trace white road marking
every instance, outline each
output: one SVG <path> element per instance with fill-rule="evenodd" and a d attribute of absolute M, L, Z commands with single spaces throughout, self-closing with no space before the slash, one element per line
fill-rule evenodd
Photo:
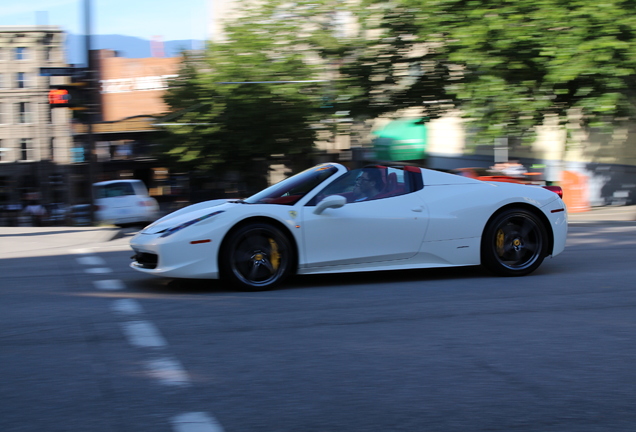
<path fill-rule="evenodd" d="M 163 347 L 167 345 L 167 343 L 156 327 L 152 323 L 145 321 L 132 321 L 128 322 L 122 323 L 123 329 L 125 334 L 132 345 L 142 347 Z"/>
<path fill-rule="evenodd" d="M 171 419 L 174 432 L 222 432 L 224 431 L 221 425 L 216 420 L 206 413 L 200 412 L 195 412 L 191 413 L 187 413 L 176 416 Z"/>
<path fill-rule="evenodd" d="M 110 273 L 113 271 L 109 268 L 95 267 L 85 268 L 84 271 L 85 273 L 96 274 L 103 274 Z"/>
<path fill-rule="evenodd" d="M 136 300 L 132 299 L 118 299 L 113 302 L 112 307 L 113 310 L 118 313 L 128 315 L 132 315 L 139 314 L 143 312 L 143 310 L 141 306 Z"/>
<path fill-rule="evenodd" d="M 84 256 L 80 257 L 75 258 L 79 264 L 93 266 L 102 266 L 106 264 L 105 260 L 100 257 L 96 256 Z"/>
<path fill-rule="evenodd" d="M 148 373 L 163 384 L 171 386 L 190 386 L 190 377 L 183 367 L 177 360 L 165 357 L 158 359 L 152 360 L 147 363 Z M 152 323 L 145 321 L 129 321 L 121 324 L 130 344 L 141 347 L 165 347 L 167 343 L 156 327 Z M 224 432 L 222 426 L 209 414 L 202 412 L 182 414 L 171 418 L 174 432 Z M 112 304 L 112 310 L 122 315 L 135 315 L 144 312 L 141 306 L 135 299 L 117 299 Z M 119 280 L 98 280 L 92 282 L 98 290 L 121 290 L 125 288 L 124 284 Z M 94 266 L 102 266 L 106 264 L 102 258 L 94 256 L 84 256 L 75 258 L 80 265 Z M 113 272 L 109 268 L 99 267 L 85 269 L 85 273 L 100 274 Z M 77 254 L 89 254 L 90 250 L 83 249 L 72 251 Z"/>
<path fill-rule="evenodd" d="M 97 281 L 93 281 L 93 283 L 97 289 L 104 290 L 121 290 L 125 288 L 124 284 L 119 280 L 95 280 Z"/>
<path fill-rule="evenodd" d="M 186 386 L 190 384 L 190 377 L 178 361 L 170 358 L 165 357 L 163 358 L 149 361 L 147 365 L 151 376 L 159 380 L 162 384 L 174 386 Z"/>

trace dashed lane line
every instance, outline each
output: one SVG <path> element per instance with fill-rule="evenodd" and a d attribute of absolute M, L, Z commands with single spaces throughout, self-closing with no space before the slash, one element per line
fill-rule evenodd
<path fill-rule="evenodd" d="M 104 266 L 106 263 L 104 259 L 100 257 L 96 256 L 88 255 L 90 256 L 85 256 L 77 257 L 76 259 L 79 264 L 91 266 Z"/>
<path fill-rule="evenodd" d="M 149 374 L 164 385 L 175 386 L 187 386 L 191 384 L 190 377 L 178 360 L 166 356 L 148 361 L 146 365 Z M 155 326 L 149 322 L 137 320 L 121 323 L 125 335 L 131 345 L 140 347 L 161 348 L 167 346 L 167 342 Z M 222 426 L 209 414 L 202 412 L 180 414 L 170 419 L 174 432 L 224 432 Z M 143 313 L 141 305 L 133 299 L 117 299 L 112 304 L 112 310 L 118 314 L 133 316 Z M 112 279 L 93 281 L 95 288 L 101 290 L 123 290 L 125 286 L 121 280 Z M 102 258 L 93 256 L 76 257 L 80 264 L 90 266 L 100 266 L 106 264 Z M 85 268 L 85 273 L 102 274 L 113 272 L 110 268 L 100 267 Z M 78 250 L 74 252 L 80 254 L 89 253 L 85 250 Z"/>
<path fill-rule="evenodd" d="M 188 374 L 180 363 L 175 359 L 164 357 L 147 362 L 147 368 L 150 375 L 164 385 L 175 386 L 186 386 L 190 385 L 190 379 Z"/>
<path fill-rule="evenodd" d="M 123 290 L 125 287 L 123 283 L 119 280 L 95 280 L 97 281 L 93 281 L 93 283 L 97 289 L 102 290 Z"/>
<path fill-rule="evenodd" d="M 174 432 L 222 432 L 224 431 L 221 425 L 216 420 L 205 413 L 201 412 L 194 412 L 192 413 L 186 413 L 173 417 L 171 420 Z"/>
<path fill-rule="evenodd" d="M 117 313 L 124 315 L 134 315 L 139 314 L 143 312 L 141 305 L 136 300 L 132 299 L 119 299 L 114 301 L 112 305 L 112 309 Z"/>
<path fill-rule="evenodd" d="M 122 323 L 123 330 L 129 341 L 133 346 L 144 347 L 163 347 L 167 346 L 167 343 L 156 327 L 151 323 L 147 321 L 130 321 Z"/>
<path fill-rule="evenodd" d="M 94 267 L 90 267 L 85 269 L 84 270 L 85 273 L 94 274 L 103 274 L 112 273 L 112 271 L 110 268 Z"/>

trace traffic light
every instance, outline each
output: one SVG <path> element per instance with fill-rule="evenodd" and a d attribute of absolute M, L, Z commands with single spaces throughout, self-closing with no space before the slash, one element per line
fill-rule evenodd
<path fill-rule="evenodd" d="M 51 108 L 55 108 L 62 107 L 80 111 L 87 110 L 88 98 L 86 82 L 75 82 L 75 83 L 59 85 L 51 85 L 48 95 L 49 104 Z"/>

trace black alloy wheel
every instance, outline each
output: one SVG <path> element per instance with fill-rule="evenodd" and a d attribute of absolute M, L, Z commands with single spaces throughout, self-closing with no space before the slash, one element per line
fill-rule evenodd
<path fill-rule="evenodd" d="M 482 240 L 481 252 L 483 265 L 495 273 L 505 276 L 521 276 L 531 273 L 539 267 L 547 254 L 548 240 L 546 229 L 540 219 L 531 212 L 524 209 L 509 209 L 496 216 L 486 228 Z"/>
<path fill-rule="evenodd" d="M 278 227 L 265 223 L 254 223 L 242 227 L 231 233 L 224 245 L 221 257 L 221 275 L 238 289 L 246 291 L 257 291 L 270 289 L 281 283 L 290 274 L 295 258 L 295 254 L 288 238 Z"/>

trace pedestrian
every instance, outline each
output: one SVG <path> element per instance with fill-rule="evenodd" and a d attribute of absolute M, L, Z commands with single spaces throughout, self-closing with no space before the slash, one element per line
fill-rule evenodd
<path fill-rule="evenodd" d="M 24 214 L 30 217 L 32 226 L 42 226 L 45 217 L 47 213 L 45 207 L 38 203 L 33 201 L 23 210 L 23 214 Z"/>

